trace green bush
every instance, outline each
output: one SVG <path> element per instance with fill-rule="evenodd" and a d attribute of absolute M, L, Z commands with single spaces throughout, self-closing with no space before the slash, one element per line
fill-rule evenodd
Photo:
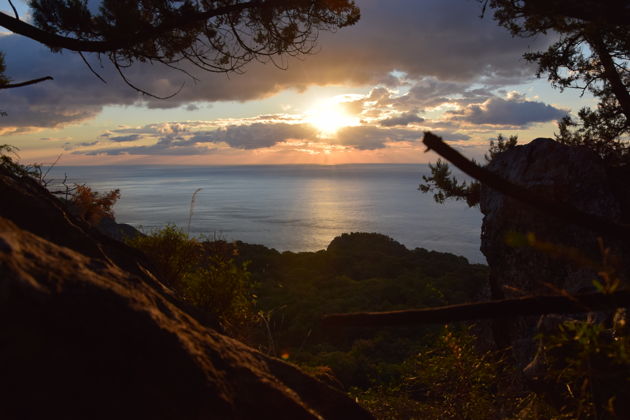
<path fill-rule="evenodd" d="M 254 302 L 253 285 L 250 281 L 250 275 L 247 269 L 247 264 L 237 264 L 233 258 L 237 253 L 233 246 L 224 242 L 202 242 L 191 238 L 175 226 L 170 225 L 144 236 L 138 236 L 129 240 L 128 244 L 142 251 L 153 264 L 158 278 L 173 289 L 181 298 L 194 306 L 210 321 L 216 321 L 230 333 L 238 336 L 238 330 L 254 318 Z"/>
<path fill-rule="evenodd" d="M 553 414 L 548 418 L 559 419 L 630 419 L 630 337 L 627 330 L 625 312 L 621 310 L 615 314 L 612 328 L 607 328 L 603 323 L 586 320 L 571 320 L 563 322 L 551 333 L 542 336 L 540 356 L 544 367 L 544 374 L 540 381 L 544 387 L 540 393 L 539 404 L 553 406 Z"/>
<path fill-rule="evenodd" d="M 491 351 L 480 351 L 475 344 L 477 340 L 468 330 L 458 331 L 446 327 L 435 343 L 426 346 L 424 350 L 404 362 L 402 368 L 404 372 L 401 380 L 390 384 L 381 384 L 367 390 L 354 389 L 352 395 L 379 419 L 460 419 L 479 420 L 506 418 L 517 411 L 523 399 L 517 389 L 509 383 L 510 375 L 499 353 Z"/>

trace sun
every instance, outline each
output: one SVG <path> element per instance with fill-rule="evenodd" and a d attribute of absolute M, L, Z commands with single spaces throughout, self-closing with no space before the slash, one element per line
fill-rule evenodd
<path fill-rule="evenodd" d="M 334 99 L 320 101 L 306 112 L 306 121 L 317 129 L 321 136 L 327 137 L 335 134 L 341 128 L 348 126 L 353 126 L 358 124 L 358 118 L 347 113 L 342 104 Z"/>

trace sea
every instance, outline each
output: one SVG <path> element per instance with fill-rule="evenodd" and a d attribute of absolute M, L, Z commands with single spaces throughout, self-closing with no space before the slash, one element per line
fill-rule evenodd
<path fill-rule="evenodd" d="M 349 164 L 342 165 L 157 166 L 60 166 L 52 168 L 46 176 L 53 186 L 67 176 L 67 184 L 86 184 L 99 193 L 120 188 L 121 196 L 114 209 L 117 222 L 130 224 L 147 234 L 170 223 L 197 237 L 261 244 L 282 251 L 314 251 L 325 249 L 336 236 L 351 232 L 375 232 L 384 234 L 412 249 L 418 247 L 460 255 L 475 263 L 485 263 L 485 259 L 479 250 L 482 215 L 477 208 L 468 208 L 464 202 L 435 203 L 431 194 L 424 194 L 417 190 L 423 175 L 429 173 L 428 165 L 412 164 Z"/>

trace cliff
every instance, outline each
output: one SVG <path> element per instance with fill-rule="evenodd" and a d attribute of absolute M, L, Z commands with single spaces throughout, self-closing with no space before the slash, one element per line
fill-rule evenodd
<path fill-rule="evenodd" d="M 508 298 L 529 295 L 554 295 L 563 290 L 572 293 L 594 291 L 593 280 L 598 279 L 598 264 L 602 264 L 605 258 L 595 233 L 540 213 L 517 201 L 486 187 L 482 187 L 480 209 L 484 215 L 481 238 L 481 249 L 488 260 L 493 298 Z M 630 216 L 630 186 L 627 181 L 630 176 L 629 168 L 610 168 L 597 155 L 584 147 L 572 147 L 560 144 L 550 139 L 539 138 L 523 146 L 517 146 L 496 156 L 487 168 L 499 176 L 539 194 L 570 205 L 588 214 L 595 215 L 619 223 L 628 223 Z M 514 320 L 503 327 L 507 344 L 511 345 L 518 365 L 523 368 L 531 361 L 536 351 L 533 337 L 538 333 L 538 316 Z M 611 250 L 606 262 L 616 265 L 618 275 L 627 282 L 630 253 L 627 243 L 607 240 L 602 243 Z M 524 235 L 534 234 L 538 243 L 545 243 L 545 249 L 528 246 L 517 246 L 505 237 L 510 234 Z M 585 264 L 588 259 L 595 265 Z"/>

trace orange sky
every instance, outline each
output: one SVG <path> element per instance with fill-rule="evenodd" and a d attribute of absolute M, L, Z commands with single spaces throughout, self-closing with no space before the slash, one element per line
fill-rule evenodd
<path fill-rule="evenodd" d="M 552 137 L 559 118 L 594 102 L 591 97 L 580 98 L 577 93 L 552 91 L 545 80 L 535 80 L 533 68 L 520 58 L 524 52 L 545 46 L 550 41 L 540 38 L 529 40 L 515 39 L 489 18 L 479 19 L 478 3 L 462 0 L 391 1 L 359 0 L 362 17 L 357 25 L 331 33 L 321 33 L 317 54 L 288 60 L 288 70 L 255 61 L 242 75 L 196 74 L 196 83 L 174 70 L 157 66 L 135 65 L 127 76 L 158 95 L 184 84 L 184 89 L 171 100 L 161 101 L 143 97 L 124 84 L 106 63 L 97 62 L 95 57 L 87 57 L 108 82 L 103 85 L 74 53 L 52 54 L 47 48 L 14 35 L 0 35 L 0 50 L 5 51 L 9 75 L 18 80 L 50 73 L 56 80 L 1 93 L 7 116 L 0 118 L 0 142 L 18 146 L 23 161 L 49 163 L 61 155 L 59 165 L 126 164 L 163 164 L 412 163 L 436 160 L 419 143 L 424 131 L 436 132 L 471 157 L 481 158 L 489 140 L 499 134 L 518 134 L 522 143 L 541 136 Z M 23 16 L 28 17 L 24 2 L 17 2 Z"/>

